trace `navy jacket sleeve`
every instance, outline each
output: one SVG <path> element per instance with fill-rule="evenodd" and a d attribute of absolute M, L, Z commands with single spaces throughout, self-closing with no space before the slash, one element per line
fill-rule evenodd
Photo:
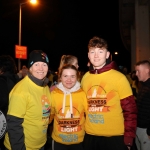
<path fill-rule="evenodd" d="M 26 150 L 25 144 L 24 141 L 24 136 L 22 124 L 24 120 L 23 118 L 19 118 L 11 115 L 7 115 L 7 119 L 8 131 L 9 138 L 12 150 Z"/>
<path fill-rule="evenodd" d="M 131 146 L 132 146 L 133 140 L 134 139 L 136 134 L 137 120 L 137 108 L 136 103 L 134 97 L 135 96 L 131 96 L 127 97 L 121 100 L 121 106 L 123 110 L 124 120 L 125 131 L 124 132 L 124 141 L 126 145 Z"/>

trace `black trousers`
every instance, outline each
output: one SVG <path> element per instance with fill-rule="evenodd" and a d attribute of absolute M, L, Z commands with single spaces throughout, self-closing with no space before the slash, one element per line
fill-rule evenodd
<path fill-rule="evenodd" d="M 0 150 L 5 150 L 5 147 L 3 143 L 5 138 L 5 136 L 3 136 L 0 140 Z"/>
<path fill-rule="evenodd" d="M 59 143 L 53 140 L 52 143 L 52 150 L 83 150 L 83 143 L 75 144 L 67 145 Z"/>
<path fill-rule="evenodd" d="M 127 146 L 124 143 L 124 137 L 122 136 L 105 137 L 101 136 L 97 136 L 86 134 L 85 135 L 83 143 L 84 149 L 85 150 L 128 150 Z"/>

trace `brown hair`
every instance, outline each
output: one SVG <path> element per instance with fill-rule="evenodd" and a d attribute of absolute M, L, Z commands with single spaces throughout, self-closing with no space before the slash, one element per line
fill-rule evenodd
<path fill-rule="evenodd" d="M 77 57 L 76 57 L 72 55 L 64 55 L 61 57 L 60 64 L 59 68 L 60 68 L 65 65 L 68 64 L 72 64 L 75 59 L 77 60 Z"/>
<path fill-rule="evenodd" d="M 59 72 L 58 75 L 58 82 L 60 82 L 60 79 L 62 74 L 65 69 L 72 69 L 76 71 L 77 80 L 79 80 L 79 74 L 78 70 L 75 66 L 70 64 L 67 64 L 63 66 L 62 67 Z"/>
<path fill-rule="evenodd" d="M 59 69 L 58 67 L 58 71 L 59 73 L 61 69 L 64 65 L 68 64 L 72 64 L 76 58 L 76 60 L 78 60 L 77 57 L 76 57 L 72 55 L 62 55 L 60 62 Z"/>
<path fill-rule="evenodd" d="M 148 65 L 146 66 L 150 67 L 150 61 L 146 60 L 142 60 L 140 61 L 135 64 L 136 66 L 143 65 Z"/>
<path fill-rule="evenodd" d="M 95 36 L 91 39 L 90 40 L 88 45 L 88 49 L 92 47 L 99 48 L 104 48 L 108 49 L 108 45 L 106 41 L 103 39 L 99 37 Z"/>

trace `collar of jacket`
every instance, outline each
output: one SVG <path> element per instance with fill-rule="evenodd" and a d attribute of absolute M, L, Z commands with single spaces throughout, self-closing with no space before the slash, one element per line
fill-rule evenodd
<path fill-rule="evenodd" d="M 34 77 L 31 73 L 28 73 L 28 77 L 36 84 L 39 86 L 42 86 L 43 87 L 47 85 L 49 81 L 49 79 L 45 77 L 45 78 L 41 80 L 42 79 L 38 79 Z"/>
<path fill-rule="evenodd" d="M 105 66 L 101 67 L 103 68 L 98 69 L 90 70 L 90 73 L 93 74 L 99 74 L 110 70 L 113 69 L 117 70 L 118 69 L 116 64 L 113 60 L 112 62 L 106 62 Z"/>
<path fill-rule="evenodd" d="M 56 85 L 58 89 L 59 89 L 65 93 L 67 94 L 70 93 L 78 91 L 80 88 L 80 82 L 77 81 L 75 85 L 73 86 L 75 87 L 73 87 L 68 91 L 67 92 L 62 83 L 63 82 L 61 82 Z"/>
<path fill-rule="evenodd" d="M 141 85 L 149 86 L 150 88 L 150 78 L 148 78 L 145 82 L 140 82 L 143 84 Z"/>

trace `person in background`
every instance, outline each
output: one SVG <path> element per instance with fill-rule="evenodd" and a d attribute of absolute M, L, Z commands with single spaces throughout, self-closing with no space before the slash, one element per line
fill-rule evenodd
<path fill-rule="evenodd" d="M 19 72 L 20 76 L 21 74 L 21 79 L 25 77 L 28 73 L 28 67 L 27 69 L 26 65 L 23 65 L 21 70 Z"/>
<path fill-rule="evenodd" d="M 52 85 L 53 81 L 53 75 L 54 77 L 52 70 L 49 69 L 47 75 L 47 77 L 49 80 L 48 86 L 50 87 Z"/>
<path fill-rule="evenodd" d="M 128 150 L 132 145 L 134 137 L 135 139 L 137 110 L 135 100 L 129 83 L 125 75 L 120 72 L 116 70 L 116 65 L 113 61 L 111 62 L 108 60 L 110 53 L 108 50 L 108 46 L 107 42 L 103 39 L 99 37 L 95 36 L 89 41 L 88 48 L 88 57 L 90 61 L 93 66 L 93 70 L 88 71 L 83 77 L 81 83 L 82 88 L 85 92 L 87 97 L 88 105 L 88 111 L 86 115 L 85 127 L 84 148 L 86 150 L 98 150 L 96 149 L 103 150 Z"/>
<path fill-rule="evenodd" d="M 88 61 L 87 66 L 89 71 L 94 69 L 93 68 L 93 67 L 90 61 Z"/>
<path fill-rule="evenodd" d="M 130 76 L 132 80 L 131 85 L 132 91 L 135 98 L 136 100 L 138 91 L 140 85 L 138 79 L 138 77 L 136 75 L 136 71 L 135 70 L 131 72 Z"/>
<path fill-rule="evenodd" d="M 47 138 L 47 130 L 49 121 L 50 111 L 50 95 L 49 88 L 47 85 L 48 81 L 49 81 L 46 77 L 48 70 L 49 60 L 46 54 L 41 50 L 35 50 L 30 53 L 29 57 L 28 66 L 29 70 L 28 75 L 25 76 L 22 80 L 17 83 L 11 91 L 9 95 L 9 105 L 7 115 L 8 133 L 6 133 L 4 143 L 6 149 L 11 150 L 44 150 L 44 147 L 43 147 L 46 142 Z"/>
<path fill-rule="evenodd" d="M 131 86 L 132 84 L 132 79 L 130 73 L 128 71 L 127 67 L 123 67 L 122 72 L 126 77 L 128 80 L 130 84 Z"/>
<path fill-rule="evenodd" d="M 87 101 L 86 96 L 83 90 L 81 89 L 80 84 L 78 81 L 78 77 L 79 77 L 77 68 L 73 65 L 67 64 L 69 65 L 64 65 L 59 71 L 58 80 L 59 80 L 57 85 L 55 89 L 51 92 L 51 99 L 52 103 L 50 120 L 53 120 L 54 117 L 54 122 L 52 134 L 52 140 L 53 138 L 52 145 L 52 149 L 55 150 L 83 150 L 83 144 L 82 144 L 85 132 L 84 129 L 85 116 L 85 112 L 87 109 Z"/>
<path fill-rule="evenodd" d="M 58 72 L 56 72 L 58 71 L 54 72 L 53 81 L 53 85 L 56 85 L 58 81 Z"/>
<path fill-rule="evenodd" d="M 138 78 L 141 85 L 138 91 L 137 96 L 137 109 L 138 107 L 137 122 L 136 139 L 135 138 L 136 145 L 138 150 L 149 150 L 150 148 L 150 62 L 147 60 L 143 60 L 138 62 L 137 62 L 135 66 L 136 75 Z"/>
<path fill-rule="evenodd" d="M 60 62 L 59 69 L 58 67 L 58 72 L 55 76 L 54 78 L 56 79 L 53 79 L 53 83 L 51 87 L 50 86 L 50 91 L 52 91 L 55 87 L 56 83 L 57 85 L 58 75 L 61 69 L 64 65 L 69 64 L 73 65 L 78 69 L 79 68 L 78 64 L 78 60 L 76 56 L 70 55 L 62 55 Z"/>
<path fill-rule="evenodd" d="M 15 62 L 13 58 L 9 55 L 1 55 L 0 58 L 0 110 L 3 114 L 5 117 L 6 115 L 8 110 L 9 94 L 9 93 L 15 84 L 19 81 L 19 77 L 17 75 L 17 70 Z M 4 130 L 1 130 L 0 139 L 0 148 L 1 150 L 5 149 L 3 142 L 4 140 L 4 134 L 5 134 Z M 3 128 L 3 122 L 0 117 L 1 128 L 2 126 Z M 2 114 L 0 115 L 1 116 L 3 115 Z"/>

